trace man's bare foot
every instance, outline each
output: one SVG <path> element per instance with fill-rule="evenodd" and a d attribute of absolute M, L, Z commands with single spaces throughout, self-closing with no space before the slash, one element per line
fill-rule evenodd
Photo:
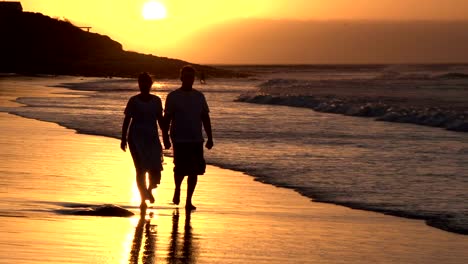
<path fill-rule="evenodd" d="M 187 204 L 185 207 L 186 211 L 192 211 L 196 210 L 196 207 L 192 204 Z"/>
<path fill-rule="evenodd" d="M 173 200 L 172 200 L 174 204 L 179 205 L 180 201 L 180 190 L 176 189 L 174 193 Z"/>

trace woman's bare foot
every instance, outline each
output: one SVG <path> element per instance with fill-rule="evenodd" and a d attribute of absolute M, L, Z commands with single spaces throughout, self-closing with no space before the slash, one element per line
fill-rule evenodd
<path fill-rule="evenodd" d="M 142 210 L 146 210 L 147 209 L 147 205 L 146 205 L 145 201 L 142 201 L 140 205 L 140 209 Z"/>
<path fill-rule="evenodd" d="M 151 189 L 149 189 L 146 196 L 147 198 L 150 202 L 152 205 L 155 201 L 155 199 L 153 195 L 152 196 L 152 192 Z"/>
<path fill-rule="evenodd" d="M 179 205 L 180 201 L 180 189 L 176 189 L 174 193 L 173 200 L 172 200 L 174 204 Z"/>

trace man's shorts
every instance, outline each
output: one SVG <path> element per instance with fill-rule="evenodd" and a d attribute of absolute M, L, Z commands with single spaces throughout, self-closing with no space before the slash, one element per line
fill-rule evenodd
<path fill-rule="evenodd" d="M 197 175 L 202 175 L 205 173 L 206 165 L 204 158 L 203 147 L 203 142 L 189 142 L 185 143 L 173 143 L 174 167 L 174 173 L 176 176 Z"/>

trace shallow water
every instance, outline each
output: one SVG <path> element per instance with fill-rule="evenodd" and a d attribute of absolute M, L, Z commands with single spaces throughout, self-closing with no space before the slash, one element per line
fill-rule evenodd
<path fill-rule="evenodd" d="M 215 142 L 215 149 L 206 153 L 209 163 L 245 172 L 264 182 L 293 189 L 310 198 L 366 209 L 410 217 L 438 220 L 434 225 L 457 232 L 466 232 L 468 223 L 468 162 L 468 136 L 463 133 L 452 132 L 441 129 L 405 124 L 377 122 L 370 119 L 320 113 L 305 109 L 280 106 L 259 105 L 234 102 L 240 93 L 255 89 L 262 80 L 210 80 L 208 84 L 199 87 L 206 95 L 211 111 Z M 63 85 L 70 88 L 95 91 L 105 88 L 104 92 L 89 93 L 87 97 L 30 98 L 23 97 L 16 101 L 29 106 L 10 111 L 23 116 L 55 122 L 85 133 L 103 135 L 118 138 L 126 100 L 137 91 L 135 80 L 122 79 L 104 80 L 89 80 L 84 79 L 74 84 Z M 154 93 L 164 99 L 167 92 L 178 87 L 178 81 L 163 80 L 156 83 Z M 83 95 L 83 92 L 71 91 L 70 93 Z"/>

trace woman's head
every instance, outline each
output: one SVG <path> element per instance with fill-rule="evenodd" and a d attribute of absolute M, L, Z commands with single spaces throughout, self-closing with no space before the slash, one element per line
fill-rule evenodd
<path fill-rule="evenodd" d="M 153 82 L 151 76 L 146 72 L 144 72 L 140 74 L 138 78 L 139 90 L 140 88 L 141 93 L 149 93 L 151 89 Z"/>

